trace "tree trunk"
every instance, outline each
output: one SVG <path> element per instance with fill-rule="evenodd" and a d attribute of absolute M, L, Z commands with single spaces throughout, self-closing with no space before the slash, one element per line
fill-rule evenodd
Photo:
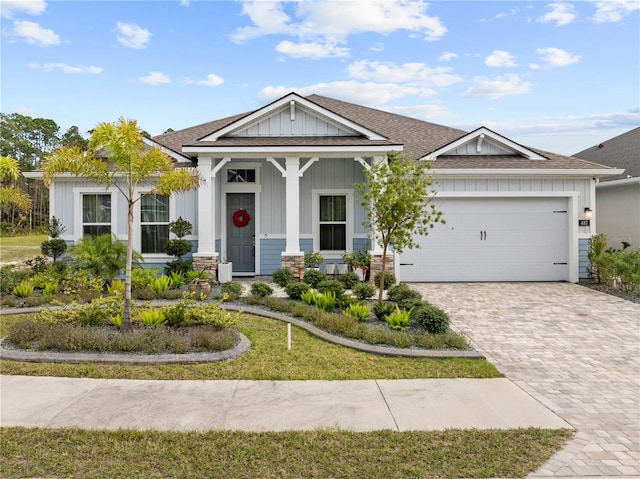
<path fill-rule="evenodd" d="M 132 329 L 131 316 L 131 308 L 132 298 L 131 291 L 132 287 L 131 282 L 131 275 L 133 251 L 133 235 L 134 213 L 134 202 L 129 198 L 128 211 L 128 234 L 126 260 L 125 275 L 125 281 L 124 304 L 123 315 L 122 319 L 121 330 L 127 331 Z"/>
<path fill-rule="evenodd" d="M 386 266 L 386 257 L 387 253 L 388 243 L 385 242 L 383 245 L 383 253 L 382 258 L 381 271 L 379 277 L 379 286 L 378 301 L 381 302 L 383 297 L 384 287 L 385 274 Z M 374 282 L 375 280 L 375 274 L 374 276 Z"/>

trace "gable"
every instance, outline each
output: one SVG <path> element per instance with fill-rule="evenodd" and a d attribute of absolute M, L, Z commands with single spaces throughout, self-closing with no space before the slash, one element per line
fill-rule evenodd
<path fill-rule="evenodd" d="M 259 137 L 284 136 L 362 136 L 360 133 L 337 122 L 328 119 L 313 111 L 293 102 L 288 107 L 284 106 L 263 118 L 240 127 L 228 133 L 227 137 Z"/>

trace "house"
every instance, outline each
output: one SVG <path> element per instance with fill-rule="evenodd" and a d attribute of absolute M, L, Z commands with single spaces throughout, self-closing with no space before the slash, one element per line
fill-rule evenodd
<path fill-rule="evenodd" d="M 162 264 L 170 258 L 163 254 L 163 244 L 169 236 L 167 223 L 179 217 L 193 222 L 194 268 L 213 272 L 219 262 L 231 262 L 234 276 L 270 274 L 280 267 L 301 268 L 304 251 L 322 251 L 326 263 L 340 263 L 343 252 L 372 249 L 372 271 L 379 267 L 382 253 L 362 224 L 366 214 L 355 195 L 354 184 L 364 182 L 364 170 L 395 151 L 420 161 L 429 161 L 438 181 L 436 201 L 446 220 L 446 225 L 437 225 L 428 236 L 416 238 L 423 248 L 405 251 L 392 261 L 396 275 L 403 281 L 575 281 L 586 274 L 586 265 L 579 262 L 595 229 L 583 216 L 594 207 L 596 181 L 621 172 L 615 169 L 574 158 L 525 147 L 485 127 L 468 132 L 318 95 L 302 96 L 292 92 L 256 110 L 161 135 L 147 141 L 173 157 L 176 167 L 196 166 L 205 183 L 199 189 L 167 198 L 144 197 L 136 212 L 135 248 L 142 253 L 148 264 Z M 126 211 L 118 193 L 63 175 L 51 185 L 51 214 L 63 220 L 70 241 L 90 233 L 110 231 L 126 241 Z"/>
<path fill-rule="evenodd" d="M 625 133 L 575 154 L 576 157 L 617 168 L 624 169 L 624 173 L 603 178 L 596 185 L 597 232 L 607 235 L 609 248 L 621 249 L 623 242 L 628 243 L 633 250 L 640 251 L 640 126 Z"/>

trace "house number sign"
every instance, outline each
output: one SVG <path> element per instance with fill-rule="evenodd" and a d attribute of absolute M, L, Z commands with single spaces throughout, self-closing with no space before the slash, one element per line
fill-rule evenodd
<path fill-rule="evenodd" d="M 590 226 L 590 220 L 588 219 L 579 219 L 578 222 L 579 222 L 579 226 L 583 227 L 586 226 Z"/>

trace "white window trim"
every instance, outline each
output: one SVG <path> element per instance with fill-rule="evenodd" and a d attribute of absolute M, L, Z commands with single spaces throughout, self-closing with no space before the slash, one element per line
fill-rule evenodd
<path fill-rule="evenodd" d="M 104 187 L 75 187 L 72 189 L 74 202 L 73 203 L 75 206 L 73 216 L 73 238 L 63 238 L 66 239 L 73 239 L 75 242 L 83 238 L 83 219 L 82 212 L 83 204 L 82 195 L 94 195 L 98 194 L 109 195 L 111 196 L 111 220 L 110 225 L 112 234 L 117 234 L 116 228 L 117 222 L 117 210 L 118 210 L 116 201 L 117 197 L 117 190 L 114 188 L 105 189 Z"/>
<path fill-rule="evenodd" d="M 150 193 L 152 189 L 137 189 L 134 196 L 138 199 L 134 205 L 134 250 L 140 253 L 145 261 L 146 262 L 159 262 L 164 263 L 171 260 L 174 257 L 163 253 L 141 253 L 141 229 L 142 225 L 141 218 L 141 196 Z M 176 220 L 176 207 L 175 194 L 171 194 L 169 197 L 169 222 Z M 171 239 L 171 234 L 169 236 Z"/>
<path fill-rule="evenodd" d="M 341 258 L 343 253 L 348 252 L 352 252 L 353 246 L 354 216 L 354 190 L 350 189 L 312 189 L 312 227 L 313 245 L 314 251 L 318 251 L 320 242 L 319 200 L 320 196 L 337 196 L 342 195 L 346 197 L 346 251 L 324 250 L 319 251 L 327 259 L 337 259 Z"/>

